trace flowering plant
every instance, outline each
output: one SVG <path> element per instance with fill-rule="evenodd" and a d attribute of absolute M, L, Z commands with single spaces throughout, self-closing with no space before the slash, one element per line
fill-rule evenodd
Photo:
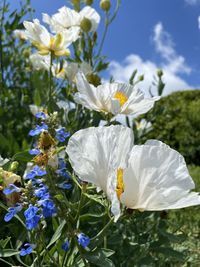
<path fill-rule="evenodd" d="M 72 8 L 63 5 L 54 15 L 43 14 L 43 21 L 48 27 L 43 26 L 37 19 L 23 22 L 23 29 L 16 29 L 13 33 L 14 42 L 28 48 L 27 66 L 26 71 L 34 76 L 33 96 L 25 107 L 32 114 L 28 121 L 32 128 L 27 128 L 26 149 L 4 159 L 0 159 L 1 206 L 4 211 L 3 219 L 11 230 L 13 224 L 17 224 L 17 235 L 0 240 L 0 254 L 2 262 L 11 266 L 16 262 L 22 266 L 105 266 L 145 266 L 141 263 L 146 260 L 147 254 L 151 254 L 150 260 L 154 263 L 158 261 L 151 256 L 160 254 L 160 236 L 179 238 L 167 231 L 167 223 L 162 220 L 167 210 L 183 208 L 200 204 L 200 195 L 192 191 L 195 187 L 183 157 L 175 150 L 158 140 L 150 140 L 143 144 L 139 144 L 140 130 L 135 129 L 137 133 L 134 142 L 134 133 L 129 121 L 136 121 L 136 116 L 148 112 L 160 98 L 160 96 L 145 97 L 142 91 L 137 86 L 143 77 L 136 77 L 136 71 L 131 77 L 129 83 L 103 82 L 99 73 L 109 65 L 101 54 L 106 32 L 118 12 L 119 0 L 113 11 L 110 0 L 100 0 L 100 6 L 105 17 L 105 32 L 99 45 L 97 33 L 101 15 L 91 6 L 93 1 L 77 1 L 71 0 Z M 110 258 L 115 252 L 115 244 L 121 244 L 126 239 L 130 248 L 138 250 L 138 257 L 133 256 L 129 263 L 124 259 L 120 261 Z M 9 83 L 6 72 L 1 71 L 1 82 L 4 95 Z M 162 246 L 179 255 L 178 251 L 165 246 L 168 242 L 163 241 Z M 145 226 L 144 220 L 149 223 L 148 229 L 138 231 L 139 227 Z M 144 241 L 140 240 L 141 235 L 147 244 L 142 257 L 142 252 Z M 119 119 L 119 115 L 124 116 L 126 125 Z M 159 73 L 159 86 L 164 84 Z M 113 241 L 116 237 L 121 240 Z M 125 229 L 127 224 L 129 229 Z"/>

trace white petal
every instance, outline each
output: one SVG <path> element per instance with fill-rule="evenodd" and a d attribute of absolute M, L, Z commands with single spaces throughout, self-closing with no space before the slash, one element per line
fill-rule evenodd
<path fill-rule="evenodd" d="M 112 203 L 112 211 L 117 219 L 120 213 L 120 205 L 117 198 L 116 189 L 117 177 L 116 173 L 118 168 L 126 168 L 129 153 L 133 144 L 133 134 L 131 129 L 119 125 L 117 126 L 101 127 L 95 128 L 93 127 L 76 132 L 70 139 L 66 151 L 69 156 L 69 159 L 75 172 L 81 180 L 90 182 L 101 188 L 105 192 Z"/>
<path fill-rule="evenodd" d="M 152 140 L 141 146 L 135 146 L 133 147 L 129 161 L 129 166 L 124 175 L 125 190 L 121 198 L 121 200 L 127 207 L 135 209 L 154 210 L 172 209 L 196 205 L 200 204 L 200 198 L 198 194 L 189 191 L 194 188 L 194 183 L 188 172 L 184 159 L 178 152 L 159 141 Z M 132 188 L 132 194 L 130 188 Z"/>
<path fill-rule="evenodd" d="M 161 98 L 160 97 L 144 98 L 144 96 L 143 92 L 138 89 L 132 88 L 132 91 L 127 102 L 123 105 L 121 113 L 129 115 L 128 114 L 136 116 L 143 114 L 149 111 L 154 105 L 155 101 L 157 101 Z"/>
<path fill-rule="evenodd" d="M 88 6 L 85 7 L 81 10 L 80 15 L 82 19 L 85 17 L 91 21 L 92 25 L 91 31 L 94 32 L 95 32 L 100 22 L 100 17 L 98 13 L 97 14 L 96 10 Z"/>
<path fill-rule="evenodd" d="M 84 75 L 82 75 L 84 74 L 79 72 L 76 76 L 76 83 L 78 91 L 77 95 L 76 93 L 74 97 L 74 98 L 76 102 L 83 105 L 90 109 L 98 110 L 99 111 L 101 107 L 101 105 L 97 97 L 97 92 L 96 87 L 88 83 Z"/>

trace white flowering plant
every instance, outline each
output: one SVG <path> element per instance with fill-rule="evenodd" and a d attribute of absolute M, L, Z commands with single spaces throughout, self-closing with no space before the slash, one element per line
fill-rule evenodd
<path fill-rule="evenodd" d="M 200 205 L 200 194 L 194 191 L 195 185 L 189 173 L 184 159 L 178 152 L 159 140 L 148 140 L 145 144 L 140 143 L 141 132 L 152 126 L 146 121 L 138 122 L 136 117 L 149 111 L 160 98 L 164 87 L 161 70 L 158 73 L 158 96 L 147 97 L 138 86 L 144 77 L 138 76 L 135 70 L 127 84 L 111 81 L 104 82 L 100 72 L 108 67 L 108 63 L 102 53 L 102 49 L 108 28 L 115 18 L 121 1 L 117 0 L 115 5 L 109 0 L 100 0 L 101 15 L 105 18 L 104 32 L 101 40 L 97 34 L 101 16 L 93 6 L 93 0 L 72 0 L 51 16 L 44 14 L 42 23 L 37 19 L 22 21 L 24 16 L 32 13 L 30 1 L 26 0 L 20 11 L 14 11 L 6 21 L 5 13 L 9 12 L 9 4 L 4 0 L 1 10 L 1 35 L 0 39 L 1 71 L 1 111 L 4 116 L 1 127 L 0 187 L 1 209 L 0 261 L 7 266 L 80 266 L 156 266 L 160 262 L 165 266 L 171 262 L 180 264 L 187 261 L 186 255 L 174 247 L 172 243 L 182 242 L 186 237 L 176 229 L 170 227 L 167 218 L 168 210 L 185 208 Z"/>

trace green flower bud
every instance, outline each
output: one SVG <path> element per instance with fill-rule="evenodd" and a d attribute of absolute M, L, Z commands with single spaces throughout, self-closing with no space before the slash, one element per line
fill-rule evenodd
<path fill-rule="evenodd" d="M 75 10 L 79 12 L 80 10 L 80 0 L 71 0 L 71 1 L 73 5 Z"/>
<path fill-rule="evenodd" d="M 160 69 L 157 70 L 157 75 L 158 77 L 162 77 L 163 73 L 164 72 Z"/>
<path fill-rule="evenodd" d="M 85 4 L 88 5 L 92 5 L 93 4 L 93 0 L 85 0 Z"/>
<path fill-rule="evenodd" d="M 138 78 L 139 81 L 143 81 L 144 79 L 144 75 L 140 75 Z"/>
<path fill-rule="evenodd" d="M 110 0 L 101 0 L 100 2 L 100 6 L 102 10 L 106 11 L 106 12 L 110 10 L 111 4 Z"/>
<path fill-rule="evenodd" d="M 99 76 L 96 74 L 93 73 L 86 75 L 88 82 L 94 85 L 95 86 L 97 86 L 101 84 L 101 80 Z"/>
<path fill-rule="evenodd" d="M 9 171 L 13 171 L 12 172 L 16 170 L 17 170 L 17 169 L 19 165 L 20 164 L 16 161 L 12 162 L 12 163 L 9 169 L 11 170 Z"/>
<path fill-rule="evenodd" d="M 80 24 L 81 29 L 85 32 L 89 32 L 91 30 L 92 26 L 92 24 L 90 20 L 85 17 L 84 17 Z"/>

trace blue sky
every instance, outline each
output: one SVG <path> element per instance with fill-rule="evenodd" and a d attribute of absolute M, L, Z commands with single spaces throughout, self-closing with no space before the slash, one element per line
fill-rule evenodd
<path fill-rule="evenodd" d="M 182 88 L 200 88 L 200 30 L 198 26 L 198 17 L 200 14 L 200 0 L 122 0 L 122 3 L 118 15 L 109 30 L 103 52 L 109 59 L 111 63 L 109 74 L 114 76 L 118 80 L 123 81 L 127 81 L 133 69 L 138 68 L 140 72 L 145 74 L 146 80 L 143 85 L 146 89 L 151 82 L 152 76 L 158 67 L 162 67 L 165 71 L 165 80 L 168 85 L 167 91 L 178 90 Z M 64 0 L 32 0 L 32 4 L 36 11 L 34 17 L 41 19 L 41 13 L 44 12 L 51 15 L 68 2 Z M 102 16 L 102 22 L 99 28 L 99 34 L 101 35 L 103 27 L 103 14 L 98 6 L 100 0 L 94 0 L 95 4 L 94 6 Z M 9 0 L 13 7 L 18 1 Z M 115 1 L 111 0 L 113 6 Z"/>

